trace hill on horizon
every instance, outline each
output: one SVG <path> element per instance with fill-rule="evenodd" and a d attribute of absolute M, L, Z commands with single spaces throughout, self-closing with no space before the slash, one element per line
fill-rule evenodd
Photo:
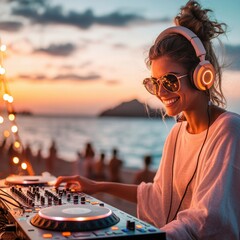
<path fill-rule="evenodd" d="M 153 109 L 148 106 L 147 106 L 136 99 L 134 99 L 129 101 L 120 103 L 120 104 L 115 107 L 104 111 L 99 114 L 99 117 L 162 117 L 160 111 Z"/>

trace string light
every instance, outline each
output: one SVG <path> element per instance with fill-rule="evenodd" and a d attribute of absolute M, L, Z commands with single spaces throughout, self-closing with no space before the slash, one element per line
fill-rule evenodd
<path fill-rule="evenodd" d="M 8 101 L 9 96 L 10 95 L 5 93 L 3 96 L 3 99 L 6 101 Z"/>
<path fill-rule="evenodd" d="M 17 157 L 13 157 L 13 162 L 14 164 L 18 164 L 19 162 L 19 158 Z"/>
<path fill-rule="evenodd" d="M 0 48 L 0 51 L 5 52 L 7 47 L 5 46 L 7 45 L 2 44 Z"/>
<path fill-rule="evenodd" d="M 14 134 L 15 133 L 18 131 L 18 127 L 15 125 L 14 124 L 11 128 L 11 130 Z"/>
<path fill-rule="evenodd" d="M 8 138 L 10 135 L 9 131 L 7 130 L 5 130 L 3 134 L 5 138 Z"/>
<path fill-rule="evenodd" d="M 4 68 L 0 66 L 0 75 L 4 75 L 6 71 L 5 70 Z"/>
<path fill-rule="evenodd" d="M 4 124 L 10 121 L 10 126 L 11 124 L 10 130 L 4 130 L 3 134 L 5 138 L 9 138 L 12 134 L 13 140 L 13 149 L 16 155 L 12 157 L 12 163 L 18 165 L 20 165 L 22 170 L 26 170 L 27 171 L 29 175 L 34 175 L 34 171 L 28 159 L 24 159 L 24 161 L 21 159 L 25 158 L 25 153 L 24 148 L 19 135 L 19 130 L 16 121 L 16 117 L 14 109 L 12 104 L 14 100 L 13 96 L 11 95 L 7 85 L 6 76 L 5 78 L 6 72 L 6 71 L 4 67 L 3 66 L 3 59 L 6 53 L 5 53 L 7 49 L 7 46 L 1 43 L 1 38 L 0 41 L 0 92 L 2 89 L 2 99 L 4 100 L 6 107 L 7 114 L 6 118 L 6 120 L 4 114 L 0 114 L 0 124 Z"/>
<path fill-rule="evenodd" d="M 13 97 L 9 95 L 8 98 L 8 100 L 6 100 L 10 103 L 14 102 L 13 101 Z"/>
<path fill-rule="evenodd" d="M 20 142 L 16 141 L 14 143 L 14 147 L 17 149 L 19 149 L 21 145 Z"/>
<path fill-rule="evenodd" d="M 10 121 L 14 121 L 15 119 L 15 115 L 11 113 L 11 115 L 10 113 L 8 117 Z"/>
<path fill-rule="evenodd" d="M 21 163 L 21 165 L 22 169 L 26 170 L 27 168 L 27 164 L 25 162 Z"/>

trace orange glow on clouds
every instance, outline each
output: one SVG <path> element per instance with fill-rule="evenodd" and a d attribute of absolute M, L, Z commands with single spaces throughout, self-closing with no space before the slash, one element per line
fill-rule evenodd
<path fill-rule="evenodd" d="M 11 92 L 15 100 L 14 105 L 18 111 L 29 110 L 35 113 L 55 113 L 64 114 L 62 113 L 71 114 L 69 113 L 78 114 L 87 114 L 94 115 L 109 107 L 119 104 L 119 99 L 123 101 L 130 100 L 134 97 L 133 93 L 134 85 L 126 84 L 107 85 L 103 82 L 81 83 L 73 83 L 72 81 L 68 81 L 56 83 L 45 82 L 32 84 L 34 83 L 13 81 L 10 85 Z M 138 86 L 142 89 L 142 84 Z"/>

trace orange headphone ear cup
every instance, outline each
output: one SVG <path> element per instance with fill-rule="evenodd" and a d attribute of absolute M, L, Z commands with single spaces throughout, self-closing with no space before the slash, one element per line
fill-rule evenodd
<path fill-rule="evenodd" d="M 215 78 L 215 70 L 213 66 L 209 61 L 205 60 L 203 61 L 201 61 L 196 67 L 193 73 L 192 81 L 194 86 L 199 90 L 203 90 L 204 91 L 208 89 L 210 89 L 214 82 Z"/>
<path fill-rule="evenodd" d="M 190 71 L 189 75 L 190 77 L 190 81 L 191 85 L 194 89 L 199 90 L 196 86 L 194 82 L 194 75 L 195 67 Z"/>

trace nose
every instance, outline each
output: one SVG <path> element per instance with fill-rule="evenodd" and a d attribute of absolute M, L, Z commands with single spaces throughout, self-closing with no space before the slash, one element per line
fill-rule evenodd
<path fill-rule="evenodd" d="M 158 82 L 158 87 L 156 95 L 159 96 L 161 96 L 169 92 L 163 87 L 161 82 Z"/>

